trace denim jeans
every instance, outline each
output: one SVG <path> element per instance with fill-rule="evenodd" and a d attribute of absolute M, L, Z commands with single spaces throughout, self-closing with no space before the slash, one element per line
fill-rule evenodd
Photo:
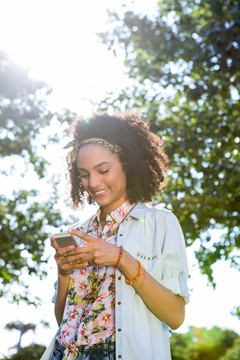
<path fill-rule="evenodd" d="M 115 342 L 105 342 L 107 343 L 103 343 L 95 344 L 90 346 L 86 345 L 83 345 L 79 346 L 77 355 L 76 360 L 114 360 L 115 358 Z M 62 345 L 58 344 L 54 351 L 53 355 L 52 360 L 61 360 L 65 349 Z"/>
<path fill-rule="evenodd" d="M 60 360 L 62 359 L 65 348 L 62 345 L 58 344 L 55 349 L 53 353 L 52 360 Z"/>

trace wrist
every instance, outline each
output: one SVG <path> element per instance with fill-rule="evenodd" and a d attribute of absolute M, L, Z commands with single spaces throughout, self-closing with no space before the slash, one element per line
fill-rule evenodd
<path fill-rule="evenodd" d="M 121 259 L 118 266 L 119 269 L 125 277 L 125 278 L 130 279 L 134 279 L 139 270 L 139 264 L 137 260 L 129 253 L 124 249 L 123 252 Z"/>
<path fill-rule="evenodd" d="M 125 282 L 129 285 L 131 285 L 135 284 L 135 283 L 139 278 L 141 274 L 142 270 L 142 265 L 140 261 L 138 259 L 137 261 L 139 265 L 139 269 L 137 275 L 131 280 L 127 278 L 125 278 Z"/>
<path fill-rule="evenodd" d="M 59 267 L 58 268 L 58 276 L 61 277 L 68 278 L 69 277 L 71 272 L 69 271 L 65 271 Z"/>
<path fill-rule="evenodd" d="M 122 257 L 123 253 L 123 246 L 120 246 L 119 249 L 118 257 L 116 262 L 115 265 L 116 269 L 118 267 Z"/>

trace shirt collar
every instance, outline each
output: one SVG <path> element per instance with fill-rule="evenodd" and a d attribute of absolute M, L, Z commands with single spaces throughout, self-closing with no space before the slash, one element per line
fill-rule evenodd
<path fill-rule="evenodd" d="M 120 224 L 129 213 L 131 211 L 135 204 L 130 204 L 129 200 L 126 200 L 122 205 L 113 211 L 109 214 L 107 214 L 106 219 L 107 222 L 112 220 L 112 219 L 118 224 Z M 96 220 L 99 224 L 100 222 L 101 208 L 99 208 L 96 214 L 93 218 L 90 224 L 91 227 Z"/>
<path fill-rule="evenodd" d="M 144 203 L 139 202 L 135 205 L 137 206 L 134 206 L 129 215 L 132 217 L 137 218 L 135 219 L 140 219 L 144 217 L 147 211 L 149 211 L 149 207 L 144 204 Z"/>

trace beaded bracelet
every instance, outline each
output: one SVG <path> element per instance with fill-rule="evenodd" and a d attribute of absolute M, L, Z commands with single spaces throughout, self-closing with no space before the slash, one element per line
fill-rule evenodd
<path fill-rule="evenodd" d="M 116 268 L 119 264 L 123 253 L 123 246 L 120 246 L 120 249 L 118 258 L 116 263 L 115 266 Z"/>
<path fill-rule="evenodd" d="M 125 281 L 126 283 L 131 285 L 135 283 L 139 278 L 141 274 L 142 266 L 141 262 L 137 260 L 138 264 L 139 264 L 139 268 L 138 272 L 136 276 L 133 280 L 128 280 L 126 277 Z"/>

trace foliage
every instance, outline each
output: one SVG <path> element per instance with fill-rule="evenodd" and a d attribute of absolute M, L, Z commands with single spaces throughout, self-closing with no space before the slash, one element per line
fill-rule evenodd
<path fill-rule="evenodd" d="M 179 219 L 186 236 L 187 245 L 193 244 L 196 239 L 200 239 L 200 246 L 196 254 L 202 272 L 213 282 L 211 265 L 219 259 L 230 259 L 232 264 L 239 268 L 240 230 L 239 226 L 240 212 L 240 183 L 239 179 L 240 163 L 239 147 L 240 137 L 240 100 L 240 5 L 238 0 L 171 0 L 155 2 L 159 10 L 153 14 L 144 15 L 124 10 L 110 15 L 111 27 L 108 33 L 98 35 L 116 54 L 120 46 L 125 50 L 126 56 L 125 64 L 127 73 L 133 84 L 122 90 L 117 99 L 111 94 L 99 105 L 103 110 L 111 107 L 118 110 L 141 108 L 143 116 L 152 130 L 167 141 L 167 151 L 171 160 L 171 177 L 162 199 Z M 224 236 L 219 239 L 212 236 L 215 229 L 224 229 Z"/>
<path fill-rule="evenodd" d="M 236 339 L 233 345 L 230 349 L 228 349 L 224 356 L 223 356 L 218 360 L 239 360 L 240 358 L 240 338 L 239 338 L 237 339 Z"/>
<path fill-rule="evenodd" d="M 189 331 L 183 334 L 179 333 L 173 333 L 170 339 L 171 346 L 172 360 L 219 360 L 221 356 L 231 350 L 235 348 L 235 341 L 239 341 L 239 336 L 234 331 L 230 330 L 223 330 L 217 327 L 213 327 L 213 328 L 209 330 L 205 328 L 190 327 Z"/>
<path fill-rule="evenodd" d="M 38 344 L 32 344 L 28 346 L 20 349 L 17 353 L 12 356 L 7 360 L 40 360 L 40 359 L 44 352 L 46 348 L 45 346 Z"/>
<path fill-rule="evenodd" d="M 14 199 L 7 199 L 4 195 L 0 195 L 1 204 L 0 211 L 1 226 L 0 233 L 1 238 L 0 247 L 1 258 L 0 275 L 2 286 L 0 290 L 0 296 L 4 296 L 8 287 L 15 283 L 24 284 L 21 279 L 21 274 L 24 268 L 29 275 L 36 274 L 41 278 L 45 275 L 45 271 L 41 268 L 41 264 L 48 261 L 43 258 L 44 242 L 48 237 L 48 233 L 43 230 L 44 226 L 48 224 L 57 225 L 60 218 L 59 212 L 52 208 L 53 204 L 57 199 L 56 198 L 48 199 L 47 203 L 37 201 L 33 198 L 37 195 L 37 191 L 29 191 L 23 190 L 13 194 Z M 25 293 L 12 293 L 12 300 L 18 302 L 19 300 L 32 301 L 27 291 L 28 286 L 25 283 Z M 8 292 L 7 296 L 10 297 Z"/>
<path fill-rule="evenodd" d="M 17 345 L 16 346 L 17 350 L 19 351 L 21 348 L 21 344 L 22 336 L 27 332 L 30 330 L 34 331 L 35 333 L 36 326 L 35 324 L 29 323 L 25 324 L 19 321 L 15 322 L 11 322 L 6 324 L 5 328 L 8 330 L 16 330 L 20 332 L 19 340 Z"/>
<path fill-rule="evenodd" d="M 46 100 L 51 91 L 47 84 L 30 78 L 28 72 L 10 60 L 6 54 L 0 51 L 0 138 L 1 168 L 0 173 L 2 184 L 0 191 L 0 289 L 0 297 L 6 296 L 8 300 L 18 302 L 22 300 L 35 304 L 37 299 L 31 298 L 27 289 L 27 285 L 23 283 L 21 276 L 22 272 L 41 277 L 45 274 L 44 270 L 40 265 L 48 260 L 43 258 L 44 242 L 48 237 L 45 226 L 59 226 L 61 218 L 56 205 L 58 200 L 53 179 L 51 181 L 52 189 L 48 192 L 52 195 L 43 194 L 40 190 L 40 181 L 47 175 L 48 163 L 40 153 L 39 137 L 43 130 L 47 128 L 56 115 L 48 110 Z M 33 188 L 21 188 L 18 183 L 18 179 L 24 178 L 29 171 L 32 181 L 31 186 L 35 186 L 37 190 Z M 51 139 L 44 137 L 42 148 L 51 142 L 57 141 L 58 137 Z M 67 114 L 59 115 L 59 123 L 70 120 Z M 23 291 L 11 291 L 13 284 L 20 284 Z"/>
<path fill-rule="evenodd" d="M 37 325 L 32 323 L 29 323 L 25 324 L 20 321 L 15 321 L 17 322 L 11 322 L 6 324 L 5 328 L 8 330 L 16 330 L 20 332 L 18 344 L 17 345 L 12 347 L 17 349 L 17 353 L 13 355 L 12 359 L 13 358 L 18 358 L 16 359 L 24 358 L 24 356 L 27 356 L 27 358 L 35 358 L 39 356 L 37 355 L 42 355 L 45 349 L 45 347 L 41 345 L 35 344 L 33 344 L 25 348 L 22 348 L 21 345 L 22 336 L 31 329 L 34 333 L 35 332 Z M 49 327 L 49 323 L 43 320 L 39 323 L 45 327 Z"/>
<path fill-rule="evenodd" d="M 21 332 L 22 333 L 24 333 L 30 330 L 31 330 L 35 331 L 36 327 L 36 325 L 31 323 L 23 324 L 22 322 L 18 321 L 14 322 L 11 322 L 6 324 L 5 328 L 8 330 L 17 330 Z"/>
<path fill-rule="evenodd" d="M 236 306 L 233 310 L 231 314 L 232 315 L 238 317 L 240 320 L 240 306 Z"/>

